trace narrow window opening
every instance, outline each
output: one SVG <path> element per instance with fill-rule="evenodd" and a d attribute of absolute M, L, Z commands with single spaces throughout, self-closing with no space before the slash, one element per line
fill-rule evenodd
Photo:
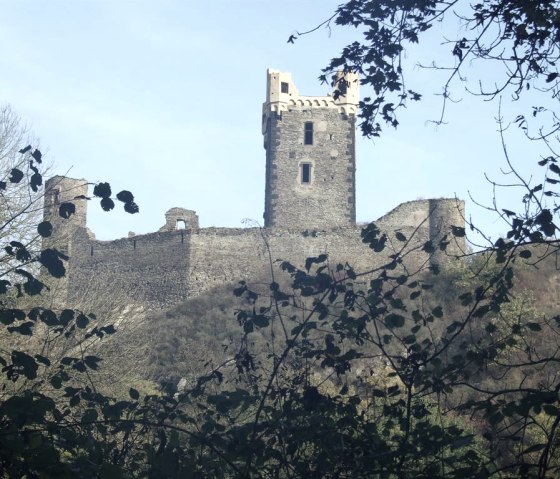
<path fill-rule="evenodd" d="M 304 131 L 304 144 L 307 145 L 313 145 L 313 122 L 305 122 Z"/>
<path fill-rule="evenodd" d="M 289 84 L 286 82 L 281 82 L 281 93 L 289 93 Z"/>
<path fill-rule="evenodd" d="M 311 181 L 311 164 L 309 163 L 302 163 L 301 166 L 301 183 L 304 184 L 309 184 Z"/>
<path fill-rule="evenodd" d="M 60 202 L 60 194 L 59 190 L 53 190 L 52 196 L 52 200 L 54 205 L 58 205 Z"/>
<path fill-rule="evenodd" d="M 332 142 L 333 138 L 333 134 L 330 134 L 329 137 L 329 138 Z"/>
<path fill-rule="evenodd" d="M 347 80 L 343 79 L 342 78 L 339 82 L 338 87 L 339 91 L 342 96 L 346 96 L 348 89 L 348 84 Z"/>
<path fill-rule="evenodd" d="M 183 219 L 177 219 L 176 222 L 176 230 L 182 230 L 186 229 L 186 221 Z"/>

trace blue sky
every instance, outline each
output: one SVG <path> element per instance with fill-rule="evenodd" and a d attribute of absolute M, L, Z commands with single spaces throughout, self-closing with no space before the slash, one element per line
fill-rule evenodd
<path fill-rule="evenodd" d="M 261 107 L 265 96 L 267 67 L 290 71 L 301 94 L 324 95 L 330 90 L 316 80 L 321 68 L 358 32 L 336 29 L 319 31 L 290 45 L 285 40 L 296 30 L 307 30 L 329 16 L 340 0 L 216 0 L 208 3 L 185 0 L 132 1 L 78 0 L 4 0 L 0 2 L 0 103 L 9 103 L 32 128 L 55 167 L 55 172 L 92 181 L 109 181 L 115 190 L 131 189 L 140 205 L 140 214 L 104 213 L 95 205 L 90 204 L 88 224 L 100 240 L 126 236 L 129 231 L 146 234 L 164 225 L 164 212 L 175 205 L 196 210 L 202 226 L 241 226 L 244 218 L 263 222 L 265 157 L 260 129 Z M 481 203 L 491 203 L 493 193 L 483 174 L 504 182 L 500 170 L 506 167 L 495 120 L 498 106 L 469 96 L 460 85 L 455 98 L 462 101 L 449 107 L 446 118 L 449 124 L 436 126 L 428 121 L 439 117 L 441 73 L 416 68 L 409 77 L 410 87 L 422 88 L 425 100 L 408 108 L 397 131 L 387 129 L 380 140 L 359 140 L 357 172 L 358 221 L 374 220 L 404 201 L 434 197 L 457 197 L 468 199 L 469 192 Z M 534 173 L 537 154 L 512 126 L 507 133 L 512 159 L 526 176 Z M 495 217 L 467 202 L 467 213 L 495 239 L 506 230 Z M 433 55 L 452 63 L 451 47 L 435 44 L 406 52 L 410 62 Z M 510 190 L 499 192 L 499 207 L 515 209 L 520 193 Z M 505 119 L 513 119 L 521 108 L 505 97 L 503 108 Z M 487 70 L 490 82 L 495 71 Z"/>

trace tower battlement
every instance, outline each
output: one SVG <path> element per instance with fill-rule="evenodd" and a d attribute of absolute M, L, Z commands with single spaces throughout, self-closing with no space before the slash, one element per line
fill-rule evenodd
<path fill-rule="evenodd" d="M 291 73 L 268 68 L 267 73 L 267 89 L 266 100 L 263 105 L 263 113 L 266 117 L 267 112 L 279 112 L 286 111 L 295 107 L 310 108 L 332 108 L 337 109 L 342 113 L 357 115 L 359 99 L 359 82 L 358 75 L 354 73 L 348 73 L 338 72 L 336 78 L 332 95 L 322 96 L 306 96 L 300 95 L 292 79 Z"/>

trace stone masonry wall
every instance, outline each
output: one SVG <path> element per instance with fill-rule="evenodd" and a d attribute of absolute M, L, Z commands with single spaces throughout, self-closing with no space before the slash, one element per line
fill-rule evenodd
<path fill-rule="evenodd" d="M 187 297 L 187 285 L 186 281 L 190 254 L 188 232 L 184 230 L 156 233 L 110 241 L 95 241 L 83 229 L 76 233 L 73 239 L 67 276 L 70 286 L 67 297 L 68 302 L 72 304 L 100 301 L 107 301 L 138 305 L 151 309 L 170 307 Z"/>
<path fill-rule="evenodd" d="M 270 113 L 266 127 L 267 177 L 265 196 L 265 226 L 284 227 L 318 227 L 351 226 L 355 220 L 355 118 L 332 108 L 309 108 L 292 106 L 290 110 L 279 113 Z M 304 126 L 306 122 L 313 122 L 313 145 L 304 145 Z M 311 164 L 311 182 L 301 183 L 301 163 Z"/>
<path fill-rule="evenodd" d="M 388 256 L 403 245 L 394 239 L 394 232 L 399 231 L 409 238 L 414 235 L 410 248 L 436 238 L 430 224 L 429 214 L 441 221 L 462 225 L 462 202 L 446 199 L 407 202 L 375 222 L 389 237 L 387 249 L 381 253 L 375 253 L 360 240 L 361 228 L 356 226 L 325 229 L 317 228 L 238 228 L 210 228 L 161 232 L 110 241 L 97 241 L 91 238 L 85 229 L 78 230 L 71 241 L 68 281 L 71 286 L 68 291 L 67 300 L 74 304 L 89 296 L 94 301 L 112 301 L 140 306 L 149 309 L 160 309 L 170 307 L 189 297 L 202 294 L 213 287 L 236 283 L 240 280 L 270 280 L 270 260 L 287 260 L 303 268 L 306 257 L 327 253 L 331 265 L 348 262 L 358 272 L 366 271 L 388 261 Z M 407 259 L 409 267 L 425 264 L 429 257 L 419 251 Z"/>

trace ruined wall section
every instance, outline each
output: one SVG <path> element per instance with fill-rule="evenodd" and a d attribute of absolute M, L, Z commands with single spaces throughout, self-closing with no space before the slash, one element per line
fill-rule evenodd
<path fill-rule="evenodd" d="M 432 241 L 438 241 L 446 236 L 449 243 L 445 252 L 439 250 L 434 256 L 432 261 L 442 263 L 450 256 L 459 256 L 466 253 L 466 241 L 465 236 L 454 236 L 450 226 L 463 229 L 463 233 L 466 224 L 465 217 L 465 206 L 463 201 L 456 199 L 429 199 L 430 219 L 430 237 Z"/>
<path fill-rule="evenodd" d="M 196 230 L 179 230 L 160 232 L 112 241 L 95 241 L 84 228 L 78 228 L 74 233 L 71 243 L 66 284 L 70 285 L 65 298 L 68 305 L 94 305 L 100 302 L 113 302 L 115 306 L 134 305 L 154 310 L 168 308 L 190 297 L 199 295 L 215 287 L 236 283 L 241 280 L 270 282 L 270 260 L 278 269 L 278 260 L 286 260 L 299 267 L 304 268 L 306 258 L 326 253 L 333 270 L 338 263 L 353 265 L 356 272 L 365 272 L 389 261 L 389 256 L 404 245 L 395 239 L 395 232 L 399 231 L 411 240 L 408 249 L 423 245 L 427 240 L 437 241 L 441 234 L 449 232 L 449 224 L 464 225 L 462 214 L 463 203 L 449 199 L 414 201 L 402 204 L 375 222 L 389 237 L 386 249 L 377 254 L 361 241 L 361 227 L 356 226 L 329 228 L 207 228 Z M 406 258 L 406 267 L 417 268 L 428 264 L 429 257 L 420 249 Z M 439 263 L 447 259 L 445 254 L 438 251 L 433 259 Z M 453 243 L 448 247 L 451 254 L 457 250 Z M 458 246 L 464 247 L 464 240 L 459 239 Z"/>
<path fill-rule="evenodd" d="M 411 239 L 408 249 L 420 246 L 429 240 L 436 242 L 447 233 L 452 240 L 446 253 L 437 251 L 430 261 L 441 263 L 448 260 L 447 253 L 461 253 L 464 249 L 464 237 L 455 242 L 449 233 L 449 225 L 464 226 L 464 203 L 452 199 L 439 199 L 406 202 L 374 222 L 388 237 L 387 247 L 382 253 L 375 253 L 361 240 L 361 226 L 325 228 L 316 227 L 300 228 L 211 228 L 165 231 L 166 226 L 158 232 L 110 241 L 97 241 L 81 224 L 62 222 L 59 232 L 71 232 L 70 236 L 47 238 L 49 244 L 60 240 L 70 257 L 65 278 L 57 284 L 61 304 L 96 309 L 111 303 L 118 307 L 133 305 L 153 310 L 167 308 L 177 304 L 189 297 L 199 295 L 215 287 L 236 283 L 241 280 L 270 282 L 270 262 L 277 269 L 279 260 L 286 260 L 299 267 L 304 268 L 306 258 L 326 253 L 333 270 L 338 263 L 353 265 L 356 272 L 365 272 L 389 261 L 389 255 L 399 250 L 404 244 L 395 239 L 396 231 Z M 426 266 L 430 258 L 418 248 L 414 254 L 407 256 L 406 267 L 413 268 Z M 183 215 L 188 210 L 174 209 L 170 211 Z M 54 209 L 56 205 L 48 203 L 45 210 Z M 167 226 L 170 230 L 174 224 L 174 219 Z"/>
<path fill-rule="evenodd" d="M 464 201 L 453 198 L 442 198 L 438 199 L 419 200 L 403 203 L 376 221 L 379 228 L 387 232 L 401 232 L 408 239 L 413 237 L 412 247 L 424 244 L 431 240 L 437 251 L 430 258 L 431 264 L 442 264 L 451 257 L 459 256 L 465 253 L 466 247 L 465 237 L 453 237 L 451 226 L 464 228 L 465 222 L 465 209 Z M 438 244 L 446 236 L 449 243 L 445 252 L 439 249 Z"/>
<path fill-rule="evenodd" d="M 215 287 L 237 282 L 241 280 L 253 279 L 263 276 L 268 263 L 266 246 L 262 239 L 259 228 L 207 228 L 197 231 L 191 238 L 191 251 L 189 268 L 187 274 L 187 282 L 189 286 L 189 295 L 195 296 Z"/>
<path fill-rule="evenodd" d="M 42 249 L 56 249 L 65 255 L 73 257 L 72 249 L 76 233 L 82 230 L 85 236 L 93 236 L 86 227 L 88 182 L 83 179 L 68 178 L 63 176 L 54 176 L 46 181 L 43 211 L 43 219 L 52 225 L 52 231 L 51 236 L 42 238 Z M 50 290 L 50 301 L 54 307 L 64 307 L 67 303 L 67 295 L 69 287 L 69 276 L 67 273 L 64 277 L 55 279 L 46 275 L 43 280 Z M 75 211 L 68 217 L 63 219 L 60 215 L 60 208 L 71 203 Z"/>
<path fill-rule="evenodd" d="M 188 281 L 190 294 L 196 296 L 217 286 L 236 283 L 241 280 L 271 282 L 270 265 L 271 259 L 277 275 L 279 265 L 277 260 L 287 260 L 299 267 L 303 267 L 307 257 L 328 253 L 330 262 L 334 265 L 338 262 L 358 263 L 362 267 L 371 264 L 374 259 L 371 250 L 360 242 L 360 230 L 354 227 L 327 230 L 302 230 L 282 228 L 265 229 L 261 230 L 257 228 L 245 229 L 214 228 L 201 230 L 192 236 L 191 262 Z"/>
<path fill-rule="evenodd" d="M 67 298 L 71 305 L 111 301 L 117 306 L 138 305 L 151 309 L 159 309 L 169 307 L 185 299 L 187 295 L 187 275 L 190 253 L 189 231 L 181 230 L 149 234 L 111 241 L 97 241 L 90 238 L 83 228 L 74 235 L 67 275 L 69 286 Z"/>
<path fill-rule="evenodd" d="M 402 204 L 375 222 L 382 232 L 390 237 L 384 252 L 376 253 L 361 241 L 361 227 L 315 228 L 304 229 L 298 228 L 232 229 L 228 228 L 211 228 L 199 230 L 191 236 L 191 255 L 187 282 L 189 294 L 195 296 L 215 287 L 244 280 L 252 281 L 259 280 L 270 281 L 270 269 L 269 250 L 274 267 L 278 267 L 277 260 L 287 260 L 299 267 L 304 267 L 306 258 L 328 253 L 330 265 L 335 268 L 338 263 L 348 263 L 358 272 L 365 272 L 389 262 L 389 255 L 399 250 L 404 244 L 395 239 L 395 234 L 398 230 L 410 240 L 406 250 L 416 249 L 415 253 L 407 256 L 405 266 L 412 270 L 437 262 L 442 263 L 449 260 L 448 254 L 464 251 L 464 239 L 459 239 L 457 243 L 450 243 L 447 254 L 438 250 L 431 258 L 420 249 L 429 239 L 436 243 L 444 234 L 448 234 L 450 225 L 462 226 L 464 222 L 462 215 L 464 204 L 453 199 L 413 201 Z M 437 233 L 434 228 L 434 221 L 438 224 Z"/>
<path fill-rule="evenodd" d="M 62 176 L 55 176 L 46 181 L 45 188 L 44 213 L 44 220 L 49 221 L 53 228 L 52 236 L 43 239 L 43 248 L 47 248 L 56 247 L 64 253 L 69 253 L 71 239 L 77 229 L 85 229 L 86 225 L 88 184 L 86 180 L 69 178 Z M 70 203 L 74 205 L 74 212 L 67 218 L 62 218 L 59 213 L 60 206 L 66 203 Z"/>

